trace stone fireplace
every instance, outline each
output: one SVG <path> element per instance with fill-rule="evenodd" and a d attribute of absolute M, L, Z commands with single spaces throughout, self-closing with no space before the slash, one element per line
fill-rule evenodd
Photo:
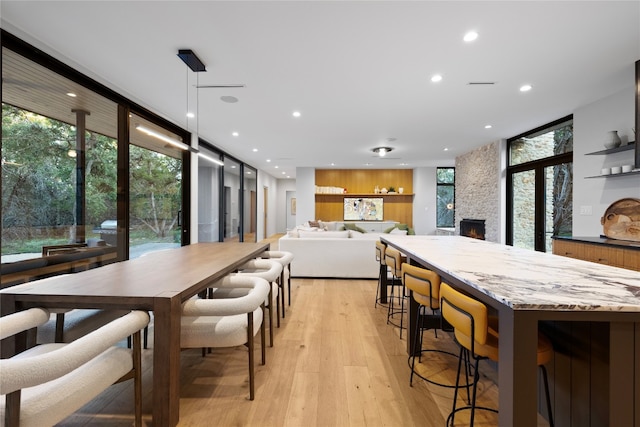
<path fill-rule="evenodd" d="M 477 239 L 485 240 L 485 219 L 462 219 L 460 222 L 460 235 Z"/>

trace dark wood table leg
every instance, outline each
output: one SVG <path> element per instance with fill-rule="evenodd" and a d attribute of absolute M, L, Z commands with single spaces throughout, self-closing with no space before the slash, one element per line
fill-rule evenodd
<path fill-rule="evenodd" d="M 154 300 L 154 337 L 153 360 L 153 427 L 175 427 L 179 422 L 180 356 L 181 300 L 176 296 L 160 296 Z"/>

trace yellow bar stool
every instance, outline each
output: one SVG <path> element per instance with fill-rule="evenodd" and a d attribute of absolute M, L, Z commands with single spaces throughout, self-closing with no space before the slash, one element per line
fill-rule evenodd
<path fill-rule="evenodd" d="M 425 268 L 404 263 L 401 268 L 402 272 L 402 281 L 405 287 L 412 292 L 412 296 L 418 305 L 414 343 L 414 347 L 408 359 L 411 370 L 410 381 L 411 387 L 415 375 L 428 382 L 442 387 L 455 388 L 455 384 L 438 382 L 426 375 L 422 375 L 416 367 L 416 358 L 422 365 L 422 354 L 429 352 L 439 353 L 446 357 L 450 356 L 457 358 L 457 354 L 439 349 L 423 349 L 423 335 L 425 330 L 433 329 L 437 339 L 437 329 L 443 329 L 442 320 L 439 313 L 440 309 L 440 289 L 441 279 L 438 274 Z M 443 365 L 434 358 L 433 362 L 437 362 L 439 366 Z"/>
<path fill-rule="evenodd" d="M 385 251 L 385 263 L 390 270 L 393 276 L 391 284 L 391 291 L 388 298 L 388 303 L 387 324 L 391 324 L 400 328 L 400 339 L 402 339 L 402 330 L 406 328 L 403 321 L 405 312 L 405 307 L 404 303 L 406 296 L 405 288 L 401 279 L 402 272 L 401 271 L 402 266 L 406 261 L 406 256 L 402 255 L 399 251 L 391 247 L 387 247 Z M 395 294 L 395 288 L 399 288 L 397 297 Z M 400 319 L 398 323 L 394 316 L 399 316 Z M 396 305 L 396 301 L 400 303 L 400 309 Z"/>
<path fill-rule="evenodd" d="M 446 283 L 442 283 L 440 289 L 442 317 L 453 326 L 455 338 L 460 346 L 460 352 L 456 385 L 453 402 L 453 408 L 447 419 L 446 426 L 453 426 L 455 414 L 463 410 L 471 410 L 470 426 L 474 425 L 475 409 L 498 412 L 496 409 L 476 406 L 477 385 L 479 378 L 478 364 L 480 360 L 489 359 L 498 362 L 499 336 L 497 318 L 488 316 L 487 308 L 485 304 L 454 289 Z M 472 397 L 470 405 L 456 408 L 459 379 L 462 361 L 466 357 L 471 357 L 475 362 Z M 548 415 L 550 427 L 554 427 L 549 391 L 547 373 L 544 365 L 553 359 L 553 346 L 547 337 L 539 332 L 538 334 L 537 363 L 541 370 L 545 389 Z"/>

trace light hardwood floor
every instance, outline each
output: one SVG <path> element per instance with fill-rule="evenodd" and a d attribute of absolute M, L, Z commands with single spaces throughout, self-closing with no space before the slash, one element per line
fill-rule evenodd
<path fill-rule="evenodd" d="M 452 404 L 453 390 L 432 385 L 418 378 L 409 386 L 409 370 L 406 349 L 406 331 L 400 341 L 398 329 L 386 324 L 386 307 L 374 308 L 377 280 L 292 279 L 292 301 L 279 328 L 275 330 L 275 346 L 267 349 L 267 364 L 259 365 L 259 334 L 256 340 L 256 399 L 248 401 L 248 373 L 246 348 L 218 349 L 202 358 L 200 349 L 184 350 L 181 356 L 182 372 L 180 411 L 180 426 L 420 426 L 443 426 Z M 133 422 L 132 385 L 131 381 L 112 386 L 99 397 L 63 422 L 62 426 L 100 425 L 109 426 L 130 426 Z M 454 383 L 457 359 L 451 356 L 443 357 L 430 353 L 423 357 L 422 371 L 442 382 Z M 481 363 L 481 380 L 478 399 L 479 405 L 497 407 L 496 372 L 489 364 Z M 143 415 L 145 424 L 151 426 L 152 349 L 153 343 L 150 339 L 150 348 L 143 351 Z M 449 334 L 439 331 L 437 340 L 432 331 L 426 331 L 424 347 L 446 349 L 457 354 L 458 349 Z M 477 413 L 475 426 L 497 426 L 497 415 Z M 468 425 L 467 416 L 461 413 L 456 419 L 456 425 Z"/>

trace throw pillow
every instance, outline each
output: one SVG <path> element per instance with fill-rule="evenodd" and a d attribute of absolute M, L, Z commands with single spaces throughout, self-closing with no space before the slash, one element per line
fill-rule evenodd
<path fill-rule="evenodd" d="M 383 233 L 387 233 L 387 234 L 391 232 L 392 230 L 396 228 L 395 224 L 394 226 L 392 226 L 384 230 L 383 229 Z"/>
<path fill-rule="evenodd" d="M 344 230 L 350 230 L 357 231 L 361 233 L 366 233 L 367 231 L 353 223 L 344 223 L 344 226 L 341 228 Z"/>
<path fill-rule="evenodd" d="M 395 229 L 391 230 L 389 234 L 400 235 L 407 235 L 408 231 L 406 230 L 401 230 L 397 228 L 393 228 Z"/>
<path fill-rule="evenodd" d="M 320 227 L 319 221 L 308 221 L 310 227 L 312 227 L 316 228 Z"/>

